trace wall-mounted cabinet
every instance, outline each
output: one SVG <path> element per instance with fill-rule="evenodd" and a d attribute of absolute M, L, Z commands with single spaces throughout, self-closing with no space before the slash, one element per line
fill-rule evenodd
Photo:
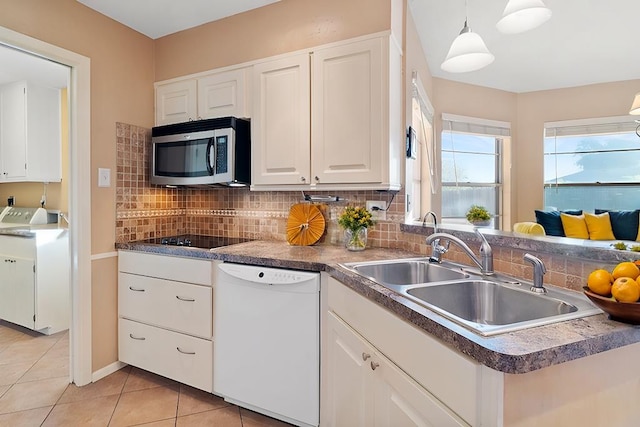
<path fill-rule="evenodd" d="M 260 62 L 254 65 L 253 88 L 252 143 L 253 147 L 252 190 L 310 189 L 324 190 L 357 189 L 399 189 L 402 147 L 401 106 L 402 101 L 401 52 L 391 35 L 377 35 L 324 46 L 311 50 Z"/>
<path fill-rule="evenodd" d="M 59 89 L 42 87 L 22 82 L 17 82 L 0 87 L 0 182 L 60 182 L 62 178 L 61 153 L 61 102 Z"/>
<path fill-rule="evenodd" d="M 248 74 L 250 68 L 242 68 L 233 70 L 213 72 L 202 75 L 164 83 L 156 83 L 155 89 L 156 97 L 156 126 L 202 119 L 231 116 L 246 118 L 250 116 L 249 108 L 250 104 L 248 99 L 250 92 Z"/>

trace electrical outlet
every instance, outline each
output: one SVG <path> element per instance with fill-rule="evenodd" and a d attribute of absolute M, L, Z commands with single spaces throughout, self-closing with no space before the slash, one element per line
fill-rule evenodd
<path fill-rule="evenodd" d="M 387 205 L 385 201 L 366 201 L 366 207 L 372 214 L 373 220 L 386 220 L 386 209 Z"/>

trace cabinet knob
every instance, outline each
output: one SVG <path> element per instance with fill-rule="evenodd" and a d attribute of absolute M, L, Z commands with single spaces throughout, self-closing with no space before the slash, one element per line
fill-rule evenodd
<path fill-rule="evenodd" d="M 316 182 L 319 182 L 320 180 L 321 179 L 317 176 L 314 177 L 314 178 Z"/>
<path fill-rule="evenodd" d="M 371 357 L 371 355 L 367 353 L 363 352 L 362 354 L 362 358 L 364 362 L 365 361 Z"/>
<path fill-rule="evenodd" d="M 129 288 L 131 291 L 140 292 L 145 292 L 145 289 L 139 288 L 135 288 L 131 286 L 129 286 Z"/>
<path fill-rule="evenodd" d="M 130 334 L 129 333 L 130 337 L 131 338 L 135 340 L 138 340 L 143 341 L 147 339 L 144 337 L 138 337 L 134 336 L 131 332 Z"/>
<path fill-rule="evenodd" d="M 176 295 L 176 298 L 181 301 L 190 302 L 195 302 L 195 299 L 183 297 Z"/>
<path fill-rule="evenodd" d="M 378 366 L 379 368 L 379 363 L 377 362 L 371 361 L 370 364 L 372 370 L 375 370 Z"/>
<path fill-rule="evenodd" d="M 301 182 L 306 182 L 306 178 L 304 177 L 302 177 L 300 178 Z"/>

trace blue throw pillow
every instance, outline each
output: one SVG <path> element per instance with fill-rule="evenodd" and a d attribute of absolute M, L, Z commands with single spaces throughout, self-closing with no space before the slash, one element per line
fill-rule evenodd
<path fill-rule="evenodd" d="M 630 210 L 612 211 L 601 209 L 595 209 L 595 213 L 598 214 L 606 212 L 609 212 L 613 232 L 616 239 L 622 240 L 635 241 L 638 234 L 638 230 L 640 223 L 639 217 L 640 215 L 640 210 Z"/>
<path fill-rule="evenodd" d="M 545 211 L 535 210 L 536 222 L 542 225 L 545 230 L 546 235 L 550 236 L 554 236 L 565 237 L 564 229 L 562 223 L 560 215 L 561 211 Z M 583 210 L 567 210 L 561 212 L 572 215 L 581 215 Z"/>

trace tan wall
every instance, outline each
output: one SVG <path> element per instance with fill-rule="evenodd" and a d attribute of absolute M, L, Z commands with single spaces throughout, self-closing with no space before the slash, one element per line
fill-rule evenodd
<path fill-rule="evenodd" d="M 282 0 L 276 3 L 194 28 L 163 37 L 155 41 L 156 71 L 156 81 L 162 80 L 244 62 L 362 35 L 390 29 L 390 19 L 391 9 L 389 0 Z"/>
<path fill-rule="evenodd" d="M 616 82 L 562 89 L 517 94 L 509 92 L 434 78 L 434 106 L 436 110 L 436 124 L 437 134 L 441 133 L 441 113 L 448 113 L 509 122 L 512 124 L 512 139 L 511 168 L 513 188 L 511 192 L 511 223 L 520 221 L 535 220 L 534 210 L 543 208 L 543 136 L 544 122 L 602 117 L 627 115 L 634 95 L 640 86 L 640 80 Z"/>
<path fill-rule="evenodd" d="M 519 177 L 515 190 L 517 201 L 516 221 L 535 220 L 534 211 L 543 207 L 543 148 L 543 122 L 615 116 L 624 116 L 628 114 L 634 95 L 640 89 L 640 79 L 620 82 L 616 82 L 553 90 L 518 94 L 517 153 L 515 166 Z"/>
<path fill-rule="evenodd" d="M 153 99 L 154 65 L 152 40 L 86 7 L 74 0 L 43 1 L 39 0 L 0 0 L 0 25 L 88 57 L 91 61 L 91 142 L 80 141 L 91 144 L 92 236 L 92 254 L 98 254 L 113 251 L 115 235 L 115 184 L 110 188 L 97 188 L 97 167 L 105 167 L 116 171 L 115 123 L 121 121 L 152 127 L 154 114 Z M 93 344 L 93 371 L 117 360 L 117 343 L 114 339 L 117 314 L 116 298 L 115 261 L 94 261 L 92 265 L 92 292 L 94 296 L 92 332 L 94 338 L 100 339 L 100 345 Z"/>

